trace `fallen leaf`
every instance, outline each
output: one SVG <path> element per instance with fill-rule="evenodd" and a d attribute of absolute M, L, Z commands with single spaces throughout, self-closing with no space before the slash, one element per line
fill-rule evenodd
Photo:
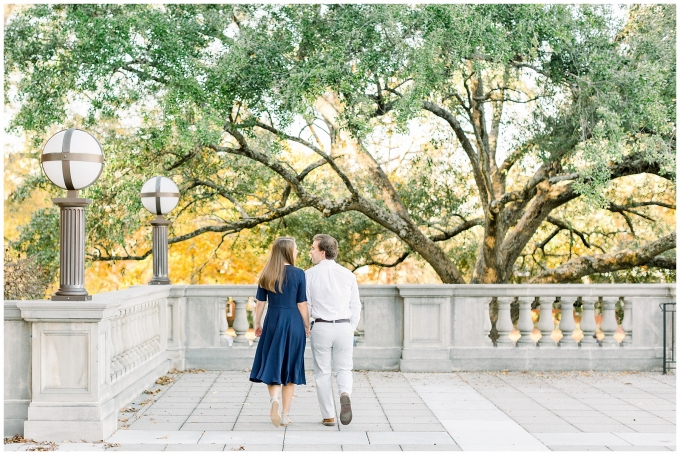
<path fill-rule="evenodd" d="M 171 378 L 167 376 L 161 376 L 156 382 L 156 384 L 165 385 L 172 383 L 174 380 Z"/>

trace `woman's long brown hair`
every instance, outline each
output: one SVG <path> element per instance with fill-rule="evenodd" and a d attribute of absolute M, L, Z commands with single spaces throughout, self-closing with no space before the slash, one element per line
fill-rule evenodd
<path fill-rule="evenodd" d="M 278 289 L 278 293 L 282 292 L 285 278 L 285 263 L 295 265 L 294 249 L 296 244 L 295 239 L 291 237 L 279 237 L 274 242 L 269 256 L 259 279 L 259 285 L 268 291 L 276 293 L 275 285 Z"/>

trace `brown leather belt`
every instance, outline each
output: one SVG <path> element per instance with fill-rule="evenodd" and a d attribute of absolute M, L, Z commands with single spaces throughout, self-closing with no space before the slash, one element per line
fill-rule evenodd
<path fill-rule="evenodd" d="M 348 319 L 342 319 L 331 321 L 324 320 L 320 318 L 316 318 L 314 322 L 319 323 L 319 322 L 328 323 L 348 323 L 351 321 Z"/>

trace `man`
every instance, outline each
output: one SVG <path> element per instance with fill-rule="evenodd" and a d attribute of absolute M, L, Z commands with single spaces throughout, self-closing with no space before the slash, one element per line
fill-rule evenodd
<path fill-rule="evenodd" d="M 356 278 L 352 272 L 335 262 L 338 252 L 338 242 L 328 234 L 319 234 L 314 237 L 310 253 L 312 261 L 316 265 L 305 272 L 306 276 L 307 300 L 313 326 L 311 331 L 310 340 L 314 363 L 314 369 L 317 395 L 324 425 L 331 426 L 335 425 L 335 408 L 332 393 L 331 373 L 335 376 L 340 394 L 340 420 L 343 425 L 348 425 L 352 419 L 352 414 L 350 398 L 353 384 L 352 372 L 353 364 L 353 335 L 359 321 L 361 306 Z"/>

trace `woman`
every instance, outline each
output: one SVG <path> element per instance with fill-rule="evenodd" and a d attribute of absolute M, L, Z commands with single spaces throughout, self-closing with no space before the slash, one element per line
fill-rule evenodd
<path fill-rule="evenodd" d="M 295 239 L 290 237 L 280 237 L 275 240 L 269 257 L 260 276 L 256 297 L 257 302 L 254 321 L 255 335 L 260 337 L 257 348 L 249 381 L 267 383 L 271 404 L 270 417 L 273 424 L 286 426 L 291 423 L 289 415 L 295 384 L 305 384 L 304 355 L 306 340 L 310 332 L 306 293 L 305 273 L 300 269 L 293 266 L 298 252 Z M 265 302 L 268 302 L 268 312 L 263 327 L 261 323 Z M 279 390 L 282 396 L 282 409 L 280 414 Z"/>

